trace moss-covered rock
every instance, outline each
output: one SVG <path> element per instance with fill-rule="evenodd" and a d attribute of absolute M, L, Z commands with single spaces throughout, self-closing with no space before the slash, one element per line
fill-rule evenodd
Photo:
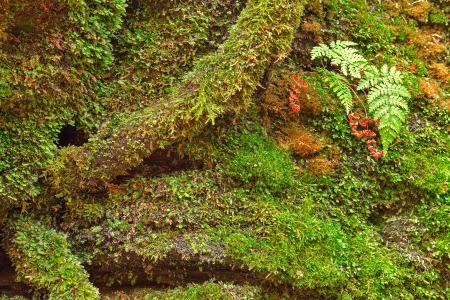
<path fill-rule="evenodd" d="M 68 148 L 63 151 L 59 160 L 50 169 L 50 184 L 63 190 L 81 190 L 98 188 L 135 166 L 157 149 L 166 147 L 184 138 L 195 135 L 209 123 L 214 121 L 219 115 L 244 109 L 249 105 L 251 98 L 264 74 L 265 70 L 277 57 L 285 54 L 288 50 L 293 37 L 294 29 L 298 24 L 303 2 L 291 0 L 271 2 L 273 1 L 250 1 L 231 30 L 229 37 L 216 53 L 204 57 L 196 62 L 194 69 L 168 99 L 142 112 L 118 116 L 102 128 L 99 134 L 81 148 Z"/>
<path fill-rule="evenodd" d="M 99 299 L 99 294 L 98 289 L 91 285 L 89 281 L 89 277 L 77 257 L 71 253 L 67 239 L 67 236 L 52 229 L 49 229 L 41 223 L 29 217 L 19 217 L 18 219 L 10 222 L 8 230 L 11 236 L 6 245 L 7 251 L 16 269 L 19 280 L 30 284 L 40 290 L 47 291 L 49 299 Z"/>

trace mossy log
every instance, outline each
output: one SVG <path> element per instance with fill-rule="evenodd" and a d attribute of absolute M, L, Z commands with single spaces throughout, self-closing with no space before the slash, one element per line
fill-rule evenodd
<path fill-rule="evenodd" d="M 239 111 L 247 107 L 267 68 L 275 61 L 280 59 L 289 51 L 295 28 L 299 23 L 304 1 L 300 0 L 253 0 L 248 2 L 231 31 L 228 39 L 216 52 L 197 61 L 192 72 L 187 75 L 181 85 L 177 86 L 171 96 L 145 110 L 129 114 L 118 115 L 109 122 L 86 144 L 80 147 L 69 147 L 62 150 L 59 159 L 51 166 L 47 179 L 58 195 L 67 195 L 81 190 L 96 191 L 118 176 L 125 174 L 156 150 L 196 135 L 209 123 L 213 123 L 216 118 L 227 113 Z"/>

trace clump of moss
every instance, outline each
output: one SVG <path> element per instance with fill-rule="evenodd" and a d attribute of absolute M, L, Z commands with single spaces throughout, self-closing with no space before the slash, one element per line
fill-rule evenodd
<path fill-rule="evenodd" d="M 432 80 L 423 78 L 420 82 L 419 85 L 421 95 L 422 95 L 427 98 L 432 99 L 436 99 L 440 97 L 441 96 L 441 92 L 437 84 Z"/>
<path fill-rule="evenodd" d="M 12 237 L 7 245 L 7 251 L 16 269 L 19 280 L 30 284 L 37 289 L 49 292 L 49 299 L 87 299 L 99 299 L 99 290 L 90 284 L 88 274 L 84 269 L 77 257 L 72 254 L 70 250 L 66 235 L 48 228 L 38 221 L 34 220 L 30 217 L 20 217 L 9 225 L 9 230 Z"/>
<path fill-rule="evenodd" d="M 311 74 L 294 72 L 295 71 L 278 68 L 273 71 L 268 85 L 263 94 L 261 107 L 266 123 L 277 126 L 284 126 L 281 124 L 294 123 L 299 120 L 299 113 L 294 112 L 290 106 L 289 97 L 291 87 L 295 86 L 294 81 L 291 79 L 295 76 L 305 81 L 308 86 L 305 90 L 304 88 L 299 95 L 300 111 L 300 118 L 309 118 L 316 117 L 322 114 L 323 110 L 322 103 L 322 97 L 316 87 L 316 79 Z"/>
<path fill-rule="evenodd" d="M 322 156 L 320 156 L 309 159 L 306 164 L 308 169 L 312 174 L 317 175 L 328 175 L 332 173 L 335 166 L 333 162 Z"/>
<path fill-rule="evenodd" d="M 272 192 L 276 193 L 288 187 L 292 184 L 295 171 L 294 165 L 288 154 L 278 149 L 274 141 L 257 133 L 244 132 L 230 138 L 228 142 L 228 150 L 232 154 L 228 162 L 229 166 L 228 173 L 245 183 L 256 187 L 259 189 L 266 189 Z"/>
<path fill-rule="evenodd" d="M 293 127 L 284 129 L 284 133 L 280 138 L 279 143 L 282 148 L 289 150 L 293 153 L 303 158 L 310 157 L 320 152 L 324 147 L 322 141 L 312 132 L 305 127 L 296 126 L 294 125 Z"/>
<path fill-rule="evenodd" d="M 437 63 L 435 62 L 431 65 L 430 70 L 431 72 L 434 77 L 440 80 L 445 83 L 450 83 L 450 71 L 448 67 L 445 64 L 441 63 Z"/>
<path fill-rule="evenodd" d="M 444 25 L 447 26 L 449 22 L 449 18 L 446 14 L 441 12 L 442 11 L 435 10 L 429 13 L 429 22 L 432 24 L 440 25 Z"/>
<path fill-rule="evenodd" d="M 426 30 L 417 30 L 410 33 L 408 39 L 410 44 L 414 44 L 419 49 L 418 52 L 419 57 L 428 60 L 435 60 L 443 57 L 447 50 L 447 48 L 443 41 L 436 36 L 440 36 L 438 31 L 431 29 Z"/>
<path fill-rule="evenodd" d="M 304 34 L 310 36 L 313 41 L 317 43 L 322 43 L 323 41 L 324 28 L 323 27 L 319 22 L 315 20 L 310 20 L 312 21 L 304 21 L 301 26 L 301 30 L 302 34 Z"/>
<path fill-rule="evenodd" d="M 330 19 L 339 39 L 347 40 L 349 39 L 359 43 L 364 47 L 365 52 L 374 54 L 380 52 L 391 52 L 394 39 L 393 32 L 381 15 L 379 6 L 370 7 L 366 1 L 360 0 L 349 1 L 343 0 L 332 0 L 324 2 L 329 14 L 326 18 Z"/>
<path fill-rule="evenodd" d="M 450 159 L 445 155 L 437 155 L 430 153 L 423 153 L 412 154 L 405 157 L 402 168 L 407 172 L 408 181 L 418 187 L 434 194 L 442 194 L 447 192 L 449 187 L 448 186 L 450 178 Z"/>
<path fill-rule="evenodd" d="M 416 1 L 406 6 L 406 13 L 411 17 L 419 21 L 426 22 L 428 21 L 428 15 L 432 7 L 432 4 L 428 1 L 424 0 L 426 1 Z"/>
<path fill-rule="evenodd" d="M 263 112 L 266 119 L 266 123 L 273 123 L 277 118 L 283 122 L 292 121 L 297 119 L 297 115 L 289 106 L 289 95 L 290 85 L 293 83 L 290 77 L 294 74 L 290 72 L 273 72 L 267 87 L 266 88 L 262 97 L 262 101 L 261 106 Z"/>

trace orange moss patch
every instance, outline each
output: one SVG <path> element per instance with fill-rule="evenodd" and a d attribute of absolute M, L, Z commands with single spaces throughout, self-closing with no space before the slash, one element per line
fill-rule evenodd
<path fill-rule="evenodd" d="M 298 115 L 292 111 L 292 110 L 289 106 L 289 88 L 291 84 L 290 74 L 283 74 L 278 76 L 274 76 L 271 80 L 263 96 L 263 100 L 262 107 L 267 117 L 272 118 L 276 118 L 281 119 L 285 121 L 292 121 L 298 117 Z"/>
<path fill-rule="evenodd" d="M 288 123 L 293 122 L 298 119 L 298 113 L 293 112 L 291 107 L 289 105 L 289 94 L 290 88 L 294 83 L 291 77 L 297 73 L 287 72 L 273 77 L 270 82 L 262 98 L 262 102 L 261 106 L 267 120 L 272 119 L 280 119 Z M 309 84 L 307 90 L 303 90 L 299 96 L 300 106 L 300 114 L 311 116 L 317 116 L 322 113 L 322 109 L 319 95 L 313 85 Z"/>
<path fill-rule="evenodd" d="M 428 16 L 430 11 L 432 7 L 431 3 L 427 1 L 415 1 L 405 6 L 407 15 L 419 21 L 421 21 L 425 22 L 428 20 Z"/>
<path fill-rule="evenodd" d="M 446 45 L 442 41 L 442 33 L 438 31 L 432 30 L 425 30 L 421 31 L 416 31 L 412 32 L 409 36 L 409 43 L 417 46 L 419 51 L 418 52 L 419 57 L 424 58 L 429 58 L 434 59 L 438 56 L 445 53 L 447 49 Z"/>
<path fill-rule="evenodd" d="M 301 127 L 293 127 L 285 130 L 283 136 L 277 140 L 281 147 L 294 153 L 304 158 L 309 157 L 321 151 L 324 147 L 324 146 L 319 138 L 315 136 L 312 132 L 305 128 Z"/>
<path fill-rule="evenodd" d="M 433 76 L 438 79 L 444 82 L 446 82 L 450 81 L 450 73 L 449 69 L 445 64 L 439 63 L 433 63 L 430 68 L 430 71 Z"/>
<path fill-rule="evenodd" d="M 417 69 L 417 63 L 415 62 L 413 62 L 409 64 L 406 69 L 408 69 L 406 70 L 412 73 L 416 73 Z M 402 66 L 401 66 L 397 68 L 398 70 L 403 71 L 403 70 Z"/>
<path fill-rule="evenodd" d="M 441 94 L 440 90 L 437 84 L 433 81 L 429 79 L 422 79 L 419 84 L 420 92 L 424 97 L 432 99 L 438 98 L 442 95 Z"/>
<path fill-rule="evenodd" d="M 308 169 L 312 174 L 317 175 L 327 175 L 332 173 L 334 168 L 334 166 L 333 162 L 322 156 L 320 156 L 309 159 L 306 164 Z"/>

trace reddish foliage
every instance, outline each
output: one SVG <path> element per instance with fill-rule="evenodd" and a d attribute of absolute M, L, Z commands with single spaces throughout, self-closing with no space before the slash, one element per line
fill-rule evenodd
<path fill-rule="evenodd" d="M 300 112 L 300 98 L 302 91 L 302 89 L 305 93 L 307 91 L 309 87 L 306 81 L 304 80 L 300 80 L 298 75 L 296 74 L 291 77 L 291 78 L 294 83 L 294 84 L 290 86 L 290 92 L 289 101 L 291 109 L 296 113 Z"/>
<path fill-rule="evenodd" d="M 384 155 L 384 151 L 380 151 L 374 146 L 378 143 L 374 138 L 378 135 L 374 131 L 369 129 L 369 126 L 376 127 L 379 125 L 379 121 L 373 119 L 369 117 L 362 118 L 358 113 L 352 113 L 348 115 L 349 125 L 354 136 L 359 139 L 367 139 L 365 142 L 369 151 L 370 156 L 376 159 L 380 158 Z M 359 126 L 366 128 L 362 130 L 358 129 Z"/>

